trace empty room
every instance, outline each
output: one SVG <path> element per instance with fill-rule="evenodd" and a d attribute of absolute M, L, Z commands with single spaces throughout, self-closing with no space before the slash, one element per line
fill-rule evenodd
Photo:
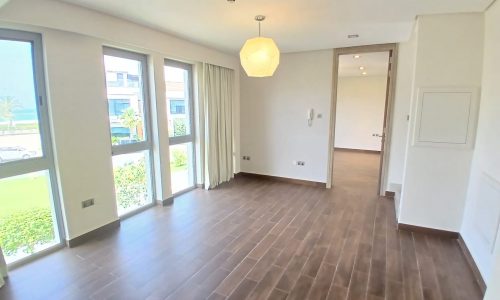
<path fill-rule="evenodd" d="M 500 299 L 500 181 L 500 5 L 496 0 L 347 1 L 335 0 L 202 0 L 0 0 L 0 299 L 163 299 L 224 299 L 495 300 Z"/>

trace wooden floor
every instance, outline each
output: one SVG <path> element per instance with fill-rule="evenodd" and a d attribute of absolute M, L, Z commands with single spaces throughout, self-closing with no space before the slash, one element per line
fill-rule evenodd
<path fill-rule="evenodd" d="M 119 231 L 108 237 L 71 249 L 64 249 L 11 272 L 8 284 L 0 290 L 0 299 L 203 299 L 400 299 L 456 299 L 472 300 L 481 298 L 479 290 L 455 241 L 401 231 L 397 232 L 393 202 L 376 196 L 376 183 L 378 154 L 339 152 L 335 160 L 335 188 L 331 190 L 248 178 L 240 178 L 214 191 L 196 190 L 176 199 L 174 206 L 153 208 L 124 221 Z"/>

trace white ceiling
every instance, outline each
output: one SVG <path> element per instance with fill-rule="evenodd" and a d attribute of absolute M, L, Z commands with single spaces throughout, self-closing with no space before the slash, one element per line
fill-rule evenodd
<path fill-rule="evenodd" d="M 233 3 L 221 0 L 66 0 L 60 0 L 93 9 L 147 26 L 230 53 L 237 53 L 245 40 L 257 34 L 257 25 L 254 19 L 255 15 L 262 14 L 268 16 L 262 25 L 262 34 L 275 40 L 282 52 L 290 52 L 403 41 L 408 40 L 416 15 L 427 14 L 483 11 L 493 0 L 271 0 L 237 0 Z M 348 39 L 347 34 L 360 34 L 358 39 Z"/>
<path fill-rule="evenodd" d="M 359 54 L 359 58 L 355 58 L 354 54 L 344 55 L 339 56 L 339 77 L 363 76 L 376 76 L 387 75 L 388 69 L 389 56 L 389 52 L 384 52 L 363 53 Z M 366 72 L 366 75 L 361 74 L 363 71 Z M 364 70 L 360 70 L 360 67 L 364 67 Z"/>

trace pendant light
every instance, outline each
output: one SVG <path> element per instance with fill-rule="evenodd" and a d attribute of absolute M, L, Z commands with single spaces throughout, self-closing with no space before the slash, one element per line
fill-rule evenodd
<path fill-rule="evenodd" d="M 276 69 L 279 64 L 280 54 L 279 50 L 275 43 L 271 38 L 261 37 L 261 22 L 265 20 L 265 16 L 259 15 L 254 18 L 259 24 L 259 36 L 254 38 L 248 39 L 240 50 L 240 62 L 246 73 L 250 77 L 268 77 L 273 75 Z"/>

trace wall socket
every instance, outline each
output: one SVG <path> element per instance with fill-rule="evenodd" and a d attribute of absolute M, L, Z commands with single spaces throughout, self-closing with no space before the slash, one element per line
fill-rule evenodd
<path fill-rule="evenodd" d="M 244 160 L 248 160 L 249 161 L 250 160 L 250 156 L 242 156 L 243 161 Z"/>
<path fill-rule="evenodd" d="M 305 166 L 305 162 L 303 161 L 293 161 L 292 164 L 294 165 L 301 166 Z"/>
<path fill-rule="evenodd" d="M 86 208 L 94 205 L 94 198 L 90 198 L 92 199 L 89 199 L 82 201 L 82 208 Z"/>

